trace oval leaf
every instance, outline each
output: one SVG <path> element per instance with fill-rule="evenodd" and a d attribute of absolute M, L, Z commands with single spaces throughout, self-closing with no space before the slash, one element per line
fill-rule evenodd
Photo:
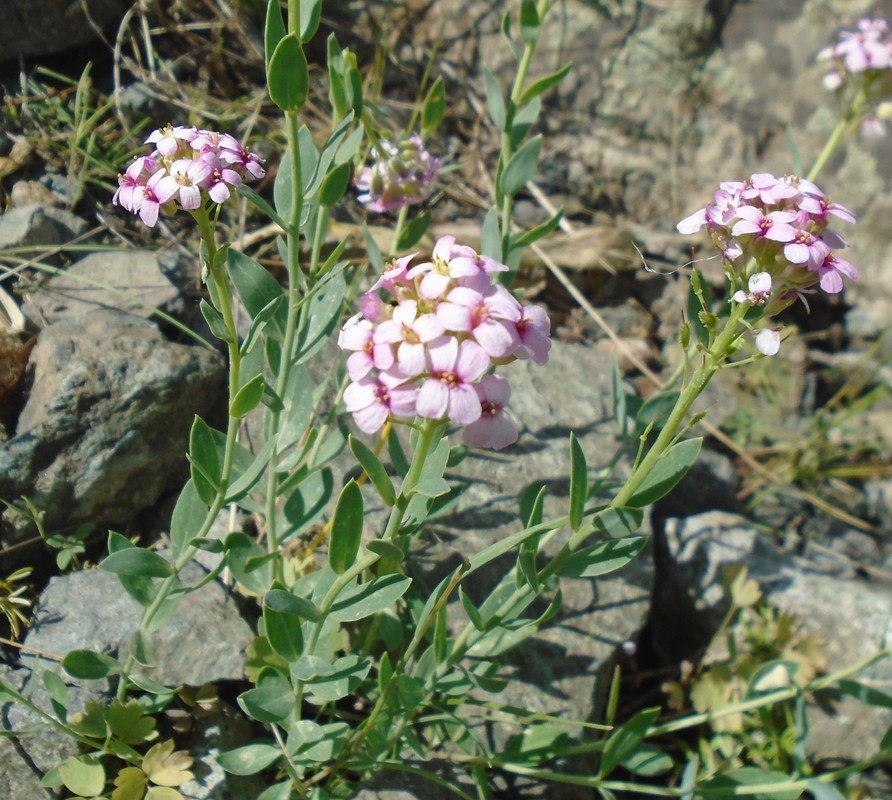
<path fill-rule="evenodd" d="M 282 754 L 282 749 L 274 745 L 262 744 L 251 744 L 221 754 L 217 757 L 217 761 L 224 770 L 231 774 L 243 776 L 255 774 L 275 762 Z"/>
<path fill-rule="evenodd" d="M 329 563 L 336 573 L 343 574 L 355 561 L 359 548 L 363 525 L 363 500 L 361 492 L 355 481 L 351 479 L 343 489 L 338 499 L 333 519 L 329 550 Z"/>
<path fill-rule="evenodd" d="M 584 507 L 588 492 L 587 466 L 584 454 L 575 435 L 570 433 L 570 479 L 569 502 L 569 524 L 574 531 L 579 529 L 584 515 Z"/>
<path fill-rule="evenodd" d="M 75 794 L 87 797 L 94 797 L 102 793 L 106 782 L 105 770 L 101 763 L 94 757 L 86 756 L 70 756 L 59 767 L 59 774 L 65 786 Z"/>
<path fill-rule="evenodd" d="M 85 680 L 97 680 L 107 677 L 120 671 L 121 664 L 110 656 L 89 650 L 75 650 L 69 652 L 62 660 L 62 667 L 72 677 Z"/>
<path fill-rule="evenodd" d="M 99 565 L 101 569 L 120 575 L 140 576 L 158 578 L 165 578 L 171 575 L 173 571 L 170 563 L 157 553 L 137 547 L 133 547 L 112 553 Z"/>
<path fill-rule="evenodd" d="M 277 683 L 272 685 L 257 687 L 249 690 L 238 696 L 237 701 L 242 710 L 255 720 L 265 723 L 270 723 L 282 721 L 291 713 L 295 705 L 295 698 L 289 686 Z"/>
<path fill-rule="evenodd" d="M 278 43 L 269 62 L 267 73 L 269 94 L 274 103 L 284 111 L 293 111 L 302 107 L 307 98 L 309 79 L 307 62 L 299 38 L 294 33 L 284 36 Z"/>
<path fill-rule="evenodd" d="M 265 384 L 263 374 L 258 374 L 241 387 L 232 401 L 230 405 L 230 416 L 239 419 L 243 417 L 259 405 L 264 394 L 264 388 Z"/>
<path fill-rule="evenodd" d="M 331 618 L 344 622 L 356 621 L 372 615 L 388 607 L 403 595 L 408 589 L 412 581 L 408 576 L 391 574 L 377 578 L 344 591 L 337 599 L 331 609 Z"/>

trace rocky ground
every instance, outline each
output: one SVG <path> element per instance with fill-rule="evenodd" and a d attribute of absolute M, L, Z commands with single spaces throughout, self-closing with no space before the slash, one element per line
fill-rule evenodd
<path fill-rule="evenodd" d="M 584 312 L 537 256 L 525 262 L 521 280 L 553 312 L 558 339 L 544 370 L 517 363 L 513 407 L 523 432 L 512 452 L 471 454 L 451 475 L 468 487 L 457 510 L 439 520 L 418 560 L 419 580 L 429 580 L 512 529 L 519 489 L 544 480 L 556 509 L 566 500 L 569 431 L 578 435 L 594 478 L 624 446 L 610 407 L 610 360 L 618 355 L 628 382 L 647 395 L 656 389 L 647 371 L 672 366 L 692 241 L 674 233 L 675 222 L 707 202 L 718 181 L 790 171 L 789 125 L 804 164 L 814 158 L 836 121 L 833 97 L 823 89 L 815 54 L 863 12 L 892 14 L 892 4 L 846 0 L 659 3 L 565 1 L 551 19 L 537 62 L 543 74 L 571 59 L 575 67 L 542 113 L 545 153 L 539 186 L 517 205 L 521 222 L 539 222 L 548 203 L 566 208 L 567 223 L 542 248 L 596 309 L 599 320 Z M 796 331 L 773 362 L 721 376 L 707 394 L 708 422 L 743 447 L 732 448 L 707 427 L 707 451 L 695 475 L 656 508 L 644 525 L 654 544 L 626 569 L 596 581 L 564 580 L 564 610 L 555 624 L 510 659 L 517 681 L 498 699 L 534 710 L 599 721 L 615 664 L 623 666 L 625 702 L 654 702 L 652 674 L 668 677 L 707 645 L 726 610 L 721 584 L 726 568 L 745 565 L 773 606 L 792 613 L 823 640 L 824 668 L 837 670 L 892 644 L 892 418 L 889 317 L 892 306 L 892 246 L 887 221 L 892 208 L 892 137 L 853 140 L 828 167 L 820 185 L 859 216 L 846 235 L 862 277 L 838 297 L 813 304 L 810 316 L 793 311 L 784 322 Z M 144 239 L 95 191 L 73 203 L 67 182 L 37 156 L 16 168 L 14 149 L 22 139 L 11 126 L 0 134 L 4 212 L 0 219 L 0 255 L 28 253 L 59 269 L 47 278 L 21 268 L 0 280 L 9 319 L 0 360 L 0 499 L 28 496 L 43 512 L 46 531 L 69 530 L 83 523 L 150 536 L 162 533 L 187 466 L 183 454 L 192 416 L 220 414 L 223 359 L 194 343 L 174 323 L 197 326 L 195 262 L 173 228 Z M 473 245 L 488 181 L 498 142 L 482 120 L 482 64 L 506 84 L 513 68 L 499 38 L 500 11 L 489 4 L 440 0 L 427 4 L 406 2 L 391 19 L 393 54 L 406 73 L 388 72 L 385 90 L 404 97 L 406 77 L 439 42 L 437 67 L 447 81 L 451 115 L 439 144 L 456 166 L 435 206 L 432 237 L 459 228 Z M 53 577 L 45 550 L 19 546 L 35 535 L 30 520 L 8 509 L 0 533 L 4 569 L 34 563 L 42 586 L 23 653 L 7 647 L 4 679 L 24 686 L 33 652 L 63 653 L 73 646 L 115 650 L 124 647 L 135 625 L 135 606 L 98 573 L 71 572 Z M 172 654 L 188 635 L 192 661 L 169 666 L 183 683 L 228 686 L 241 678 L 250 629 L 222 584 L 210 583 L 204 599 L 164 632 Z M 892 715 L 845 702 L 833 714 L 814 706 L 811 748 L 827 759 L 856 759 L 874 751 Z M 63 752 L 57 737 L 0 741 L 0 794 L 14 799 L 49 796 L 36 780 Z M 5 30 L 4 54 L 20 53 L 28 70 L 75 44 L 100 52 L 91 25 L 68 31 L 64 42 Z M 382 4 L 355 1 L 332 11 L 328 22 L 361 53 L 369 54 Z M 257 787 L 228 785 L 222 775 L 205 775 L 193 797 L 254 797 Z M 121 85 L 145 110 L 176 107 L 126 70 Z M 126 4 L 105 3 L 92 21 L 113 35 Z M 849 472 L 804 463 L 827 448 L 848 458 Z M 892 664 L 887 659 L 861 678 L 892 693 Z M 71 242 L 93 245 L 134 241 L 136 248 L 85 253 Z M 274 167 L 276 133 L 254 130 Z M 258 21 L 248 13 L 237 25 L 250 43 Z M 2 711 L 6 725 L 29 724 L 19 708 Z M 222 77 L 197 70 L 193 80 L 220 89 Z M 235 728 L 214 718 L 202 734 L 209 737 Z M 699 266 L 718 291 L 723 279 L 707 262 Z M 364 797 L 397 797 L 385 787 L 365 790 Z M 338 232 L 355 228 L 356 214 L 338 220 Z M 251 237 L 253 220 L 242 220 L 241 235 Z M 767 479 L 751 460 L 775 472 Z M 215 636 L 194 635 L 213 625 Z"/>

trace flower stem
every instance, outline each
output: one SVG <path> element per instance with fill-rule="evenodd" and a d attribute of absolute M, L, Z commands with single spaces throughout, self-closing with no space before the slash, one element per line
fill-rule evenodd
<path fill-rule="evenodd" d="M 807 176 L 808 180 L 815 181 L 826 166 L 827 162 L 840 146 L 850 131 L 858 122 L 867 99 L 867 87 L 862 87 L 852 100 L 846 113 L 835 127 Z"/>

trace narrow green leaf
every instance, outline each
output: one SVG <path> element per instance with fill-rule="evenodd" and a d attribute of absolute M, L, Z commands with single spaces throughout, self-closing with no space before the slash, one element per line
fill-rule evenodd
<path fill-rule="evenodd" d="M 331 609 L 330 615 L 332 619 L 343 622 L 351 622 L 366 618 L 390 606 L 407 591 L 412 581 L 407 575 L 389 574 L 347 589 L 339 595 Z"/>
<path fill-rule="evenodd" d="M 696 438 L 677 443 L 668 449 L 629 501 L 627 506 L 635 508 L 642 508 L 655 502 L 672 490 L 681 480 L 696 460 L 699 454 L 702 443 L 702 438 Z"/>
<path fill-rule="evenodd" d="M 348 111 L 344 118 L 335 127 L 323 145 L 321 151 L 316 150 L 311 132 L 304 126 L 301 130 L 301 138 L 302 148 L 301 153 L 302 167 L 304 171 L 304 185 L 306 197 L 312 196 L 320 186 L 338 156 L 341 145 L 348 133 L 353 123 L 354 115 L 353 111 Z"/>
<path fill-rule="evenodd" d="M 514 240 L 513 245 L 516 247 L 525 247 L 543 238 L 554 231 L 559 225 L 563 217 L 563 210 L 560 210 L 546 221 L 535 227 L 521 234 Z"/>
<path fill-rule="evenodd" d="M 285 221 L 283 228 L 287 233 L 290 229 L 292 217 L 292 197 L 294 174 L 290 147 L 284 153 L 280 160 L 273 186 L 273 197 L 276 210 L 281 219 Z"/>
<path fill-rule="evenodd" d="M 351 451 L 387 506 L 393 506 L 396 500 L 396 494 L 391 480 L 383 464 L 373 451 L 360 441 L 351 435 L 348 440 Z"/>
<path fill-rule="evenodd" d="M 336 273 L 329 273 L 328 279 L 323 288 L 312 295 L 308 302 L 308 308 L 305 317 L 307 321 L 299 331 L 297 339 L 295 363 L 299 364 L 307 360 L 325 344 L 339 322 L 346 292 L 346 283 L 343 271 Z"/>
<path fill-rule="evenodd" d="M 710 779 L 698 787 L 697 796 L 721 800 L 745 794 L 735 790 L 746 787 L 745 797 L 755 800 L 798 800 L 802 793 L 799 787 L 783 788 L 784 784 L 794 783 L 788 776 L 781 772 L 766 770 L 755 767 L 740 767 L 728 771 Z M 762 785 L 769 785 L 776 788 L 760 792 L 756 788 Z"/>
<path fill-rule="evenodd" d="M 647 731 L 659 716 L 660 711 L 658 707 L 643 710 L 612 732 L 605 743 L 599 770 L 599 777 L 606 777 L 625 759 L 630 757 L 635 751 L 646 735 Z"/>
<path fill-rule="evenodd" d="M 225 342 L 232 342 L 232 337 L 225 324 L 222 314 L 203 299 L 200 300 L 200 311 L 213 335 L 217 338 Z"/>
<path fill-rule="evenodd" d="M 485 65 L 483 69 L 487 102 L 490 117 L 493 123 L 499 131 L 504 131 L 506 124 L 506 114 L 504 97 L 500 88 L 492 72 Z"/>
<path fill-rule="evenodd" d="M 300 38 L 303 43 L 310 41 L 313 37 L 318 29 L 321 15 L 322 5 L 322 0 L 300 0 Z"/>
<path fill-rule="evenodd" d="M 246 184 L 242 184 L 237 187 L 238 193 L 266 215 L 274 222 L 284 229 L 287 229 L 288 225 L 276 212 L 272 205 L 262 197 L 252 188 Z"/>
<path fill-rule="evenodd" d="M 279 306 L 274 306 L 271 312 L 268 307 L 278 298 L 283 298 L 283 289 L 272 275 L 256 261 L 234 249 L 230 249 L 227 260 L 227 268 L 236 290 L 248 313 L 253 319 L 263 313 L 267 315 L 285 311 Z"/>
<path fill-rule="evenodd" d="M 67 719 L 68 707 L 68 689 L 65 683 L 56 672 L 48 670 L 42 673 L 41 677 L 50 699 L 53 710 L 57 717 L 61 722 L 65 723 Z"/>
<path fill-rule="evenodd" d="M 339 496 L 334 514 L 329 545 L 329 564 L 336 573 L 343 574 L 355 561 L 359 548 L 363 524 L 363 501 L 361 492 L 355 481 L 351 479 L 346 485 Z"/>
<path fill-rule="evenodd" d="M 540 482 L 534 482 L 524 489 L 519 497 L 519 518 L 522 524 L 526 527 L 530 527 L 538 525 L 542 522 L 544 499 L 546 491 L 545 485 Z"/>
<path fill-rule="evenodd" d="M 246 356 L 252 352 L 254 347 L 259 340 L 264 330 L 270 322 L 274 318 L 285 301 L 284 295 L 280 294 L 268 302 L 254 317 L 247 335 L 242 343 L 240 350 L 242 357 Z"/>
<path fill-rule="evenodd" d="M 191 477 L 200 498 L 209 506 L 213 503 L 220 485 L 222 468 L 215 439 L 211 430 L 201 418 L 196 415 L 190 433 L 189 454 Z"/>
<path fill-rule="evenodd" d="M 278 0 L 269 0 L 267 7 L 264 35 L 265 63 L 267 69 L 269 69 L 270 62 L 272 55 L 280 41 L 285 37 L 287 31 L 285 25 L 280 5 Z"/>
<path fill-rule="evenodd" d="M 501 234 L 499 227 L 499 221 L 498 212 L 495 205 L 488 210 L 482 226 L 481 245 L 481 253 L 501 262 L 504 257 Z"/>
<path fill-rule="evenodd" d="M 519 103 L 524 104 L 537 97 L 545 91 L 561 82 L 565 78 L 572 68 L 572 63 L 569 63 L 560 69 L 535 81 L 523 91 Z"/>
<path fill-rule="evenodd" d="M 404 478 L 408 471 L 410 465 L 397 435 L 395 431 L 391 431 L 388 437 L 388 452 L 392 466 L 399 476 Z"/>
<path fill-rule="evenodd" d="M 525 44 L 532 45 L 536 43 L 539 33 L 539 28 L 541 23 L 536 6 L 536 0 L 522 0 L 520 20 L 521 38 Z"/>
<path fill-rule="evenodd" d="M 402 251 L 407 250 L 414 246 L 425 234 L 429 226 L 431 219 L 431 213 L 427 211 L 420 214 L 407 225 L 403 230 L 397 243 L 397 251 Z"/>
<path fill-rule="evenodd" d="M 230 404 L 229 413 L 231 417 L 238 419 L 242 418 L 259 405 L 264 394 L 265 381 L 263 374 L 258 374 L 241 387 Z"/>
<path fill-rule="evenodd" d="M 483 631 L 485 628 L 481 614 L 471 599 L 464 590 L 463 587 L 459 586 L 458 593 L 463 607 L 472 625 L 479 631 Z"/>
<path fill-rule="evenodd" d="M 293 32 L 281 38 L 271 56 L 267 70 L 268 87 L 270 98 L 282 111 L 294 111 L 300 109 L 305 103 L 309 86 L 308 66 L 299 38 Z"/>
<path fill-rule="evenodd" d="M 320 205 L 327 207 L 334 206 L 343 196 L 346 191 L 349 184 L 351 165 L 347 162 L 336 167 L 325 175 L 320 186 L 318 197 Z"/>
<path fill-rule="evenodd" d="M 244 746 L 218 755 L 216 759 L 219 764 L 226 772 L 236 775 L 245 776 L 258 773 L 278 760 L 284 753 L 277 745 L 257 743 Z"/>
<path fill-rule="evenodd" d="M 169 562 L 157 553 L 137 546 L 112 553 L 101 562 L 100 568 L 106 571 L 121 575 L 141 576 L 155 578 L 165 578 L 173 574 L 173 570 Z"/>
<path fill-rule="evenodd" d="M 535 176 L 538 166 L 541 151 L 542 137 L 539 135 L 525 143 L 511 158 L 505 168 L 501 181 L 501 190 L 505 195 L 514 196 Z"/>
<path fill-rule="evenodd" d="M 319 622 L 322 618 L 322 614 L 319 608 L 310 600 L 279 588 L 274 588 L 267 593 L 264 599 L 264 607 L 269 608 L 278 613 L 285 614 L 312 622 Z"/>
<path fill-rule="evenodd" d="M 119 672 L 121 668 L 120 662 L 110 656 L 85 649 L 71 651 L 63 658 L 61 663 L 64 670 L 73 677 L 84 680 L 98 680 Z"/>
<path fill-rule="evenodd" d="M 379 539 L 374 539 L 366 543 L 366 547 L 369 551 L 389 560 L 395 563 L 401 563 L 405 558 L 405 554 L 402 549 L 390 541 Z"/>
<path fill-rule="evenodd" d="M 362 228 L 363 236 L 370 265 L 376 271 L 380 273 L 384 271 L 384 258 L 378 246 L 365 223 L 363 223 Z"/>
<path fill-rule="evenodd" d="M 517 148 L 526 137 L 532 127 L 538 119 L 541 109 L 541 103 L 539 98 L 535 98 L 525 106 L 519 109 L 515 115 L 511 126 L 510 137 L 512 148 Z"/>
<path fill-rule="evenodd" d="M 648 540 L 643 536 L 635 536 L 622 539 L 608 540 L 579 550 L 571 555 L 566 561 L 560 571 L 561 576 L 577 578 L 589 578 L 607 574 L 623 567 L 635 558 L 645 546 Z"/>
<path fill-rule="evenodd" d="M 575 434 L 570 433 L 570 474 L 569 507 L 568 513 L 570 526 L 575 532 L 581 525 L 584 514 L 584 509 L 588 494 L 588 479 L 586 459 Z"/>
<path fill-rule="evenodd" d="M 655 746 L 642 742 L 631 754 L 623 759 L 621 763 L 624 768 L 636 775 L 644 777 L 655 777 L 665 774 L 674 768 L 674 761 L 670 756 Z"/>
<path fill-rule="evenodd" d="M 230 503 L 238 501 L 250 492 L 263 474 L 269 462 L 276 443 L 275 436 L 267 441 L 262 449 L 254 458 L 250 465 L 242 471 L 229 485 L 225 502 Z"/>
<path fill-rule="evenodd" d="M 615 539 L 623 538 L 635 533 L 640 529 L 643 519 L 643 513 L 641 509 L 623 508 L 614 509 L 608 507 L 597 513 L 592 521 L 596 528 L 608 536 Z"/>
<path fill-rule="evenodd" d="M 442 77 L 438 77 L 428 92 L 423 103 L 421 116 L 422 124 L 422 129 L 425 134 L 435 131 L 442 121 L 445 112 L 446 104 L 446 97 L 445 84 Z"/>
<path fill-rule="evenodd" d="M 175 561 L 184 551 L 193 537 L 197 534 L 202 525 L 210 507 L 202 501 L 195 487 L 194 482 L 190 480 L 183 487 L 177 501 L 172 515 L 169 536 L 171 543 L 171 551 L 172 557 Z"/>

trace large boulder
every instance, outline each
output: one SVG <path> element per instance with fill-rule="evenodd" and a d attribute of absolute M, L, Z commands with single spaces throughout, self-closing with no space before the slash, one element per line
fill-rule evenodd
<path fill-rule="evenodd" d="M 185 448 L 194 415 L 211 416 L 225 394 L 225 370 L 218 354 L 205 349 L 167 342 L 153 323 L 118 311 L 104 310 L 54 323 L 41 332 L 29 362 L 26 401 L 13 436 L 0 446 L 0 497 L 12 502 L 26 495 L 44 515 L 44 528 L 49 531 L 86 522 L 123 526 L 141 510 L 151 507 L 186 472 Z M 3 544 L 9 546 L 30 534 L 29 520 L 11 510 L 4 515 Z"/>

